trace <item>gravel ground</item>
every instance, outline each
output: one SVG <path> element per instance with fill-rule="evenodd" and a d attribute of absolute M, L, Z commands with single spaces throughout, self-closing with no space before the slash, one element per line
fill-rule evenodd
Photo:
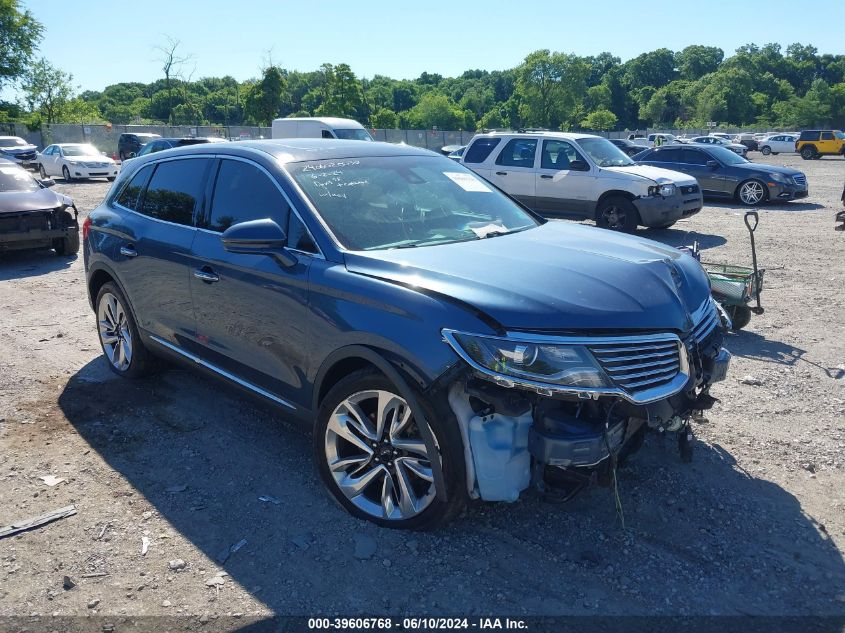
<path fill-rule="evenodd" d="M 832 231 L 845 173 L 845 160 L 830 158 L 807 163 L 794 156 L 772 156 L 769 161 L 805 169 L 812 193 L 806 201 L 764 207 L 757 236 L 760 263 L 766 268 L 765 315 L 755 316 L 746 331 L 726 338 L 734 359 L 729 379 L 712 390 L 721 401 L 696 428 L 695 462 L 682 465 L 673 438 L 652 439 L 618 477 L 624 513 L 623 529 L 609 489 L 590 490 L 566 505 L 549 504 L 529 495 L 516 504 L 476 504 L 447 528 L 435 533 L 404 533 L 376 528 L 342 513 L 323 491 L 313 468 L 308 433 L 274 411 L 180 368 L 140 382 L 114 379 L 105 368 L 85 292 L 82 262 L 47 252 L 9 255 L 0 264 L 0 525 L 75 503 L 77 515 L 0 542 L 0 615 L 57 614 L 189 615 L 200 623 L 219 615 L 318 614 L 490 614 L 845 615 L 845 301 L 843 297 L 845 234 Z M 749 242 L 739 205 L 709 203 L 701 213 L 667 231 L 641 231 L 641 235 L 676 245 L 700 241 L 705 260 L 749 263 Z M 84 215 L 103 199 L 108 183 L 57 184 L 57 189 L 73 196 Z M 51 487 L 39 478 L 48 474 L 66 480 Z M 65 575 L 77 586 L 62 588 Z"/>

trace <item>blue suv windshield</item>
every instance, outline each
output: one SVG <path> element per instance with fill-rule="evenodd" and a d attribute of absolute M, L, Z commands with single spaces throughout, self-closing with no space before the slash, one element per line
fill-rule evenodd
<path fill-rule="evenodd" d="M 414 247 L 479 239 L 535 227 L 541 223 L 507 197 L 474 174 L 444 157 L 401 156 L 397 157 L 368 157 L 291 163 L 286 166 L 337 240 L 348 250 L 370 250 Z"/>

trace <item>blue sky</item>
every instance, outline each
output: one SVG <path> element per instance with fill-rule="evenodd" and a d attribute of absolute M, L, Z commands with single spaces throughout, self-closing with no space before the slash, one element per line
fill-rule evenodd
<path fill-rule="evenodd" d="M 416 1 L 391 0 L 322 1 L 248 0 L 238 3 L 210 0 L 147 0 L 139 3 L 50 0 L 22 0 L 47 29 L 40 50 L 51 62 L 74 75 L 74 83 L 85 89 L 97 89 L 121 81 L 152 81 L 162 76 L 155 48 L 168 35 L 182 41 L 181 50 L 194 56 L 186 69 L 193 77 L 231 75 L 240 80 L 256 76 L 269 51 L 273 62 L 289 69 L 312 70 L 324 62 L 348 62 L 359 78 L 382 74 L 398 78 L 414 78 L 424 70 L 451 77 L 471 67 L 492 70 L 514 67 L 531 51 L 542 48 L 587 55 L 608 51 L 625 60 L 662 45 L 676 51 L 690 44 L 716 45 L 729 54 L 742 44 L 776 42 L 784 46 L 795 41 L 813 44 L 823 53 L 845 54 L 845 0 L 716 0 L 693 2 L 686 0 L 605 0 L 592 2 L 559 0 Z"/>

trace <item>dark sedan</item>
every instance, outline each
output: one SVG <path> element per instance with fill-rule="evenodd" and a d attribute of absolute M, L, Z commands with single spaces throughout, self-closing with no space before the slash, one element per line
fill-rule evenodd
<path fill-rule="evenodd" d="M 808 193 L 806 174 L 791 168 L 750 162 L 731 151 L 720 146 L 686 145 L 681 147 L 667 146 L 651 149 L 637 157 L 637 162 L 682 172 L 693 176 L 697 179 L 705 197 L 737 200 L 746 205 L 753 206 L 772 200 L 793 200 L 807 197 Z"/>
<path fill-rule="evenodd" d="M 626 154 L 630 157 L 632 157 L 646 150 L 648 148 L 642 145 L 638 145 L 630 140 L 626 139 L 609 139 L 611 143 L 615 145 Z"/>
<path fill-rule="evenodd" d="M 10 161 L 0 159 L 0 251 L 42 248 L 54 248 L 59 255 L 73 255 L 79 251 L 79 227 L 77 221 L 77 210 L 69 197 L 51 191 L 52 180 L 37 181 L 28 171 Z"/>

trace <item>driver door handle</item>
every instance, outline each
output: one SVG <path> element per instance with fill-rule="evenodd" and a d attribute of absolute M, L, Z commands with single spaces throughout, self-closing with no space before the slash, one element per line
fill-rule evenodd
<path fill-rule="evenodd" d="M 540 176 L 542 177 L 540 178 L 545 179 L 553 179 L 553 177 L 552 175 L 544 174 Z"/>
<path fill-rule="evenodd" d="M 138 254 L 132 245 L 127 245 L 125 246 L 121 246 L 119 250 L 120 254 L 127 257 L 136 257 Z"/>
<path fill-rule="evenodd" d="M 505 176 L 507 175 L 507 172 L 498 171 L 497 170 L 496 175 Z"/>
<path fill-rule="evenodd" d="M 204 282 L 208 283 L 219 282 L 219 276 L 211 269 L 207 267 L 203 267 L 205 268 L 195 270 L 193 274 L 195 278 L 199 279 Z"/>

